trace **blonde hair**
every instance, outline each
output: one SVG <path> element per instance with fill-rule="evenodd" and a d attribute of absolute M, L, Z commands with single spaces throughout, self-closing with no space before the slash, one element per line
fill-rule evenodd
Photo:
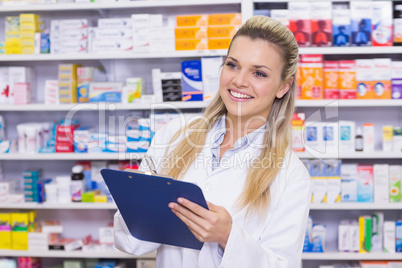
<path fill-rule="evenodd" d="M 291 130 L 290 121 L 294 112 L 294 107 L 296 92 L 296 75 L 298 56 L 298 46 L 292 33 L 287 28 L 277 21 L 264 16 L 253 16 L 241 27 L 233 38 L 231 44 L 238 36 L 244 36 L 254 40 L 263 40 L 274 46 L 281 56 L 283 63 L 281 78 L 282 83 L 289 83 L 293 76 L 293 82 L 288 92 L 281 98 L 274 98 L 267 121 L 263 148 L 259 158 L 264 165 L 249 169 L 244 188 L 238 202 L 238 208 L 242 209 L 248 206 L 247 213 L 256 211 L 260 215 L 265 215 L 270 199 L 270 187 L 282 167 L 286 151 L 291 145 Z M 203 148 L 208 133 L 217 122 L 227 111 L 221 96 L 217 94 L 205 111 L 203 117 L 192 122 L 177 132 L 173 137 L 170 144 L 183 134 L 186 136 L 168 155 L 163 173 L 172 176 L 177 179 L 181 179 Z M 230 44 L 228 54 L 230 50 Z"/>

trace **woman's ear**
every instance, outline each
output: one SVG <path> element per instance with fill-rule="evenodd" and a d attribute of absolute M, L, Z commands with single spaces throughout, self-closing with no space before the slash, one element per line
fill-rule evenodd
<path fill-rule="evenodd" d="M 278 98 L 282 98 L 290 89 L 291 88 L 294 81 L 294 77 L 292 75 L 289 80 L 281 85 L 281 87 L 276 94 L 277 99 Z"/>

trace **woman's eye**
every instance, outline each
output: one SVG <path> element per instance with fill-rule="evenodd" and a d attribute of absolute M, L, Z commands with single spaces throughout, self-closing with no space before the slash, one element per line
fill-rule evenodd
<path fill-rule="evenodd" d="M 257 71 L 255 72 L 256 76 L 261 77 L 266 77 L 268 76 L 264 73 L 259 71 Z"/>
<path fill-rule="evenodd" d="M 231 68 L 236 68 L 237 67 L 234 63 L 230 62 L 228 62 L 225 64 Z"/>

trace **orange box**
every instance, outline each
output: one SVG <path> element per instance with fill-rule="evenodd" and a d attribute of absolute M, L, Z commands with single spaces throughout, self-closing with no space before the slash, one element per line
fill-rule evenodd
<path fill-rule="evenodd" d="M 176 16 L 176 26 L 179 27 L 186 27 L 203 26 L 207 26 L 208 24 L 208 19 L 209 15 L 205 15 L 199 14 L 201 15 L 180 15 Z"/>
<path fill-rule="evenodd" d="M 209 15 L 208 24 L 211 25 L 240 25 L 242 24 L 241 13 L 227 13 L 223 14 L 211 14 Z"/>
<path fill-rule="evenodd" d="M 217 49 L 228 49 L 231 41 L 233 39 L 229 38 L 209 38 L 208 41 L 208 49 L 212 49 L 210 50 Z"/>
<path fill-rule="evenodd" d="M 208 26 L 207 31 L 208 38 L 213 38 L 222 37 L 233 38 L 233 37 L 239 29 L 241 27 L 237 25 L 231 25 L 229 26 Z"/>
<path fill-rule="evenodd" d="M 301 92 L 302 80 L 302 76 L 301 71 L 302 73 L 301 64 L 299 60 L 297 67 L 296 78 L 296 97 L 297 99 L 301 99 Z"/>
<path fill-rule="evenodd" d="M 338 61 L 324 61 L 324 98 L 327 99 L 339 99 L 339 66 Z"/>
<path fill-rule="evenodd" d="M 374 94 L 374 98 L 377 99 L 391 99 L 391 59 L 387 58 L 383 58 L 385 59 L 374 59 Z"/>
<path fill-rule="evenodd" d="M 176 50 L 204 50 L 208 49 L 208 39 L 204 38 L 200 39 L 176 39 L 175 42 L 175 46 Z"/>
<path fill-rule="evenodd" d="M 373 99 L 374 95 L 373 90 L 373 84 L 374 65 L 374 61 L 371 59 L 364 59 L 362 60 L 356 60 L 356 98 L 359 99 Z"/>
<path fill-rule="evenodd" d="M 207 27 L 205 26 L 201 26 L 203 27 L 179 27 L 175 28 L 175 38 L 178 39 L 194 39 L 207 38 Z"/>
<path fill-rule="evenodd" d="M 356 65 L 354 60 L 342 60 L 340 61 L 339 62 L 339 81 L 340 99 L 356 99 Z"/>
<path fill-rule="evenodd" d="M 324 92 L 323 89 L 323 59 L 322 55 L 302 55 L 301 58 L 302 80 L 302 84 L 301 93 L 302 99 L 323 99 Z"/>

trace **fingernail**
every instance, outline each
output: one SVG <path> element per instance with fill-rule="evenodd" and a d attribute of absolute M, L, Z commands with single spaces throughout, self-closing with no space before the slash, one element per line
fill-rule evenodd
<path fill-rule="evenodd" d="M 181 203 L 183 202 L 183 199 L 182 198 L 178 198 L 178 202 Z"/>
<path fill-rule="evenodd" d="M 173 203 L 169 203 L 168 207 L 169 205 L 169 208 L 174 208 L 174 204 Z"/>

